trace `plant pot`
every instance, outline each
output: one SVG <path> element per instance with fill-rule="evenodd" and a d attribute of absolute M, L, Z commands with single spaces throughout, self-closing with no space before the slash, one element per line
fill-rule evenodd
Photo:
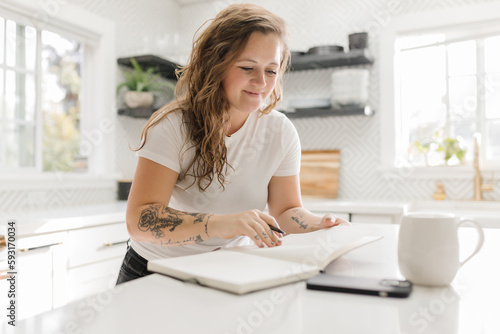
<path fill-rule="evenodd" d="M 152 105 L 154 100 L 154 96 L 152 92 L 127 91 L 125 94 L 124 98 L 126 105 L 130 108 L 135 108 L 148 107 Z"/>

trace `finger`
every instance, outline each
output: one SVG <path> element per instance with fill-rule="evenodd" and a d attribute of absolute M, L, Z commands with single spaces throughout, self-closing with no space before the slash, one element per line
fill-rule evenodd
<path fill-rule="evenodd" d="M 278 245 L 278 239 L 270 229 L 267 224 L 265 224 L 262 219 L 261 221 L 255 221 L 252 225 L 251 227 L 256 231 L 258 235 L 265 244 L 269 247 L 273 247 L 277 245 Z"/>
<path fill-rule="evenodd" d="M 335 223 L 336 219 L 336 217 L 332 214 L 326 214 L 326 215 L 322 217 L 320 224 L 324 227 L 328 228 L 329 227 L 333 227 Z"/>
<path fill-rule="evenodd" d="M 274 226 L 277 229 L 281 230 L 281 229 L 275 218 L 272 216 L 263 212 L 259 212 L 259 217 L 268 225 Z M 279 232 L 275 231 L 272 232 L 276 232 L 276 234 L 280 239 L 283 235 L 283 234 Z"/>
<path fill-rule="evenodd" d="M 264 247 L 265 245 L 264 240 L 263 242 L 262 238 L 256 230 L 249 225 L 247 225 L 245 229 L 243 231 L 243 235 L 245 235 L 248 237 L 260 248 Z"/>
<path fill-rule="evenodd" d="M 321 222 L 324 227 L 327 228 L 331 227 L 336 226 L 337 217 L 332 214 L 328 214 L 323 217 Z"/>
<path fill-rule="evenodd" d="M 350 223 L 343 219 L 339 218 L 332 214 L 328 214 L 323 217 L 322 222 L 324 222 L 324 226 L 327 227 L 331 227 L 341 225 L 350 225 Z"/>
<path fill-rule="evenodd" d="M 277 243 L 280 244 L 282 243 L 282 237 L 285 236 L 281 233 L 276 231 L 271 230 L 274 235 L 275 235 L 277 239 Z"/>
<path fill-rule="evenodd" d="M 281 243 L 281 237 L 283 236 L 281 233 L 272 231 L 272 229 L 268 226 L 270 225 L 280 229 L 280 228 L 274 217 L 262 212 L 260 212 L 259 215 L 260 220 L 259 222 L 266 232 L 266 233 L 270 235 L 272 240 L 276 243 L 279 244 Z"/>

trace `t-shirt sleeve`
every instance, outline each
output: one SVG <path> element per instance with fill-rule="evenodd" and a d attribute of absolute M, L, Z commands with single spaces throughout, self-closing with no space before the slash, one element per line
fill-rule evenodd
<path fill-rule="evenodd" d="M 283 124 L 282 138 L 283 158 L 273 176 L 288 176 L 295 175 L 299 174 L 300 170 L 301 158 L 301 147 L 299 137 L 297 132 L 292 122 L 286 117 Z"/>
<path fill-rule="evenodd" d="M 161 120 L 155 125 L 150 128 L 144 146 L 137 152 L 137 156 L 145 158 L 169 168 L 178 173 L 182 172 L 179 159 L 181 150 L 183 143 L 182 128 L 180 120 L 178 120 L 176 114 L 172 113 Z"/>

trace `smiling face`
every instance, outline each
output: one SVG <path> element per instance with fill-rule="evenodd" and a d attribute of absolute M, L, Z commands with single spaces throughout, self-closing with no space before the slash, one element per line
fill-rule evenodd
<path fill-rule="evenodd" d="M 251 34 L 245 47 L 234 63 L 230 66 L 226 75 L 222 83 L 223 89 L 229 102 L 231 118 L 245 118 L 250 113 L 259 109 L 266 99 L 272 92 L 276 84 L 278 77 L 281 58 L 281 45 L 279 37 L 274 34 L 264 34 L 259 32 L 255 32 Z"/>

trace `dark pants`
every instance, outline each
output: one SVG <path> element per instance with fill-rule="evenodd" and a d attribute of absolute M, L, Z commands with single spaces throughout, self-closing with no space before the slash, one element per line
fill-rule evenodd
<path fill-rule="evenodd" d="M 152 274 L 153 273 L 147 270 L 147 260 L 138 254 L 129 246 L 124 258 L 118 277 L 116 284 L 120 284 L 129 281 Z"/>

